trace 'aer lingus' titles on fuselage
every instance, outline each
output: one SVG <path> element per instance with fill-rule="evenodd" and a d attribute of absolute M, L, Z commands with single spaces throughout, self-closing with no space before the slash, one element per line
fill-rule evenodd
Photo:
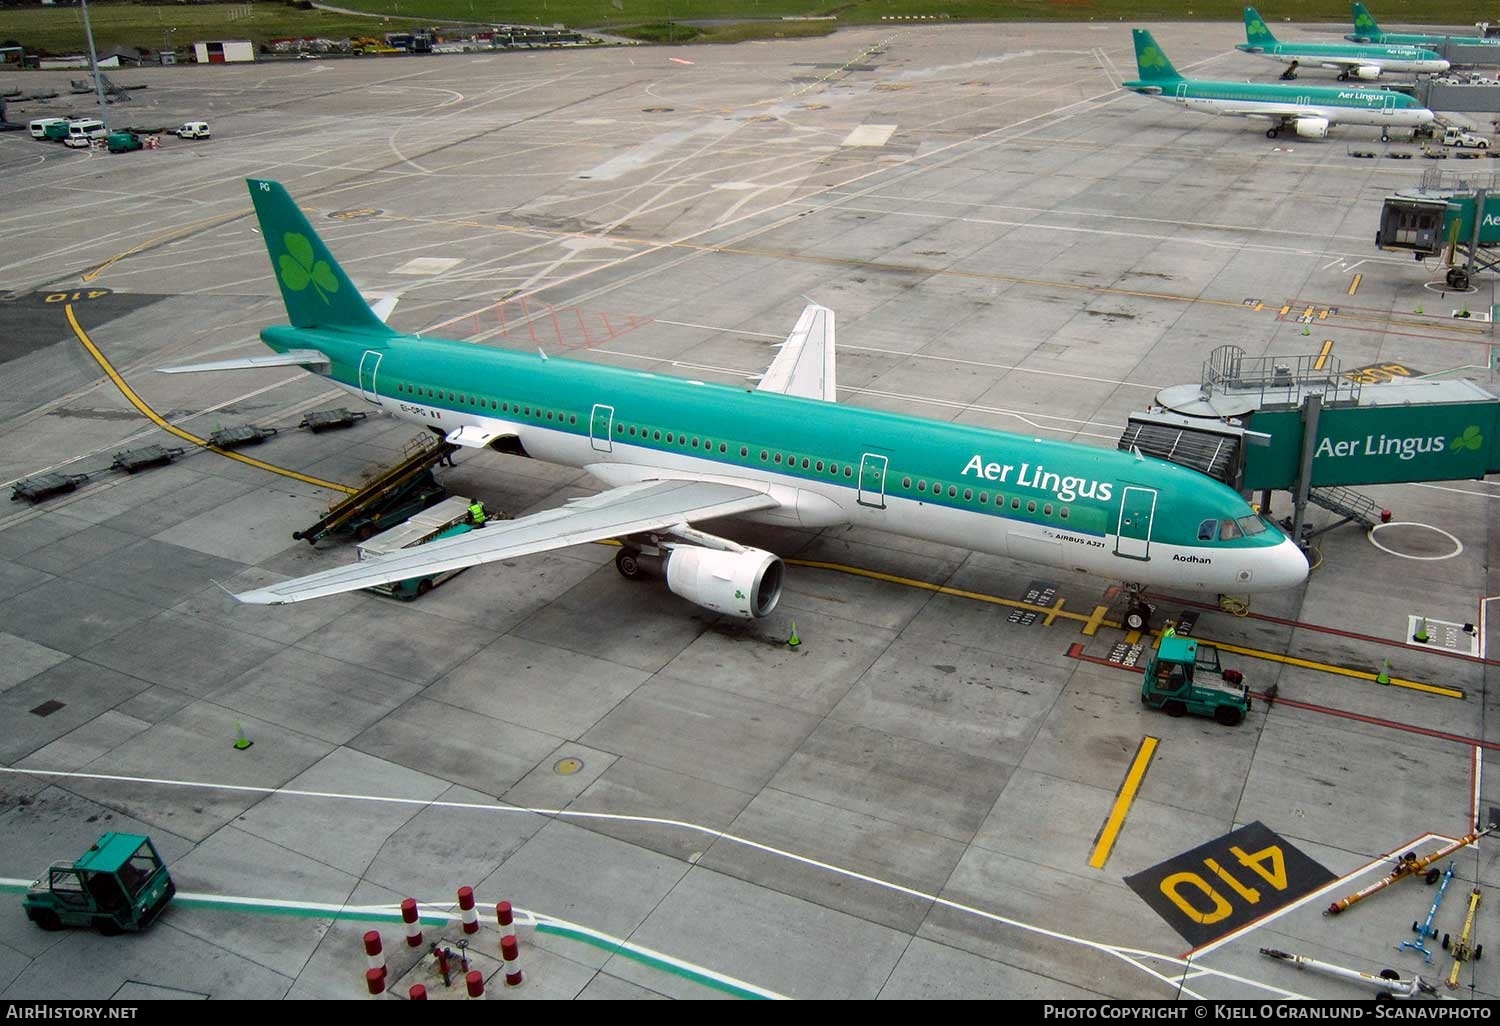
<path fill-rule="evenodd" d="M 1324 138 L 1332 124 L 1346 123 L 1380 127 L 1383 137 L 1395 128 L 1414 128 L 1433 122 L 1435 115 L 1412 97 L 1392 90 L 1294 84 L 1271 84 L 1183 79 L 1148 31 L 1138 28 L 1133 31 L 1139 78 L 1122 84 L 1129 90 L 1200 113 L 1235 115 L 1271 121 L 1267 136 L 1274 138 L 1285 129 L 1307 138 Z"/>
<path fill-rule="evenodd" d="M 584 469 L 608 487 L 588 516 L 609 518 L 614 495 L 629 503 L 660 490 L 653 482 L 689 482 L 701 490 L 754 497 L 741 514 L 768 523 L 806 528 L 865 527 L 1139 584 L 1181 590 L 1240 594 L 1295 586 L 1305 578 L 1308 564 L 1298 549 L 1232 489 L 1193 470 L 1128 452 L 1029 437 L 958 423 L 935 421 L 753 387 L 735 387 L 623 368 L 396 333 L 373 313 L 279 183 L 251 180 L 250 187 L 292 324 L 265 328 L 260 338 L 286 362 L 306 366 L 371 404 L 454 439 Z M 240 596 L 248 601 L 296 601 L 342 589 L 353 577 L 338 569 Z M 719 545 L 718 567 L 754 562 L 760 573 L 774 557 L 758 549 L 740 554 L 692 527 L 689 516 L 666 530 L 681 550 L 694 544 Z M 517 533 L 514 522 L 429 546 L 458 560 Z M 683 584 L 679 595 L 724 590 L 703 577 Z M 541 530 L 568 520 L 549 512 L 533 516 Z M 553 547 L 572 543 L 562 528 L 538 544 Z M 755 610 L 736 609 L 736 615 L 765 615 L 775 596 Z M 732 588 L 721 608 L 744 597 Z"/>

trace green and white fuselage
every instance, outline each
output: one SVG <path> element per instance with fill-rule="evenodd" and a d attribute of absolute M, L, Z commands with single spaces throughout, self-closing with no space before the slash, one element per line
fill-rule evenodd
<path fill-rule="evenodd" d="M 1268 135 L 1275 136 L 1280 129 L 1292 129 L 1299 135 L 1315 139 L 1325 136 L 1330 125 L 1342 123 L 1377 126 L 1385 133 L 1394 128 L 1413 128 L 1433 122 L 1435 115 L 1412 97 L 1396 91 L 1352 87 L 1269 84 L 1185 79 L 1177 73 L 1147 30 L 1134 29 L 1139 79 L 1123 83 L 1126 89 L 1202 113 L 1235 115 L 1270 120 L 1274 124 Z"/>
<path fill-rule="evenodd" d="M 1241 594 L 1296 586 L 1308 573 L 1303 553 L 1232 489 L 1196 471 L 1136 454 L 843 405 L 834 400 L 833 311 L 810 304 L 757 387 L 737 387 L 395 332 L 368 306 L 279 183 L 251 180 L 250 188 L 292 324 L 263 329 L 261 339 L 277 354 L 175 368 L 179 372 L 295 364 L 320 374 L 371 406 L 439 433 L 453 444 L 504 451 L 589 471 L 607 490 L 570 504 L 396 553 L 240 594 L 249 603 L 291 602 L 594 540 L 617 537 L 625 544 L 616 566 L 633 578 L 636 554 L 660 560 L 669 589 L 707 608 L 747 618 L 767 615 L 781 592 L 782 564 L 778 556 L 705 533 L 695 523 L 729 515 L 798 528 L 864 527 L 1145 586 L 1185 591 Z"/>
<path fill-rule="evenodd" d="M 1412 33 L 1391 33 L 1382 31 L 1363 4 L 1353 2 L 1354 32 L 1346 35 L 1345 39 L 1361 43 L 1398 44 L 1431 47 L 1447 45 L 1460 46 L 1500 46 L 1500 38 Z"/>
<path fill-rule="evenodd" d="M 312 348 L 329 356 L 328 378 L 373 406 L 448 435 L 465 427 L 515 442 L 506 447 L 547 462 L 582 468 L 610 488 L 666 476 L 743 484 L 770 491 L 777 505 L 745 517 L 795 528 L 865 527 L 1154 587 L 1218 593 L 1241 593 L 1292 586 L 1305 577 L 1306 561 L 1288 539 L 1257 517 L 1239 493 L 1193 470 L 1135 454 L 632 370 L 441 340 L 398 336 L 380 340 L 339 332 L 273 327 L 261 334 L 275 351 Z M 1226 521 L 1236 526 L 1210 531 L 1204 524 Z"/>
<path fill-rule="evenodd" d="M 1291 65 L 1310 65 L 1337 70 L 1341 79 L 1354 78 L 1373 80 L 1383 72 L 1432 74 L 1447 71 L 1451 64 L 1435 52 L 1410 45 L 1376 43 L 1359 45 L 1278 40 L 1269 30 L 1254 7 L 1247 7 L 1243 13 L 1247 42 L 1236 45 L 1236 49 Z"/>

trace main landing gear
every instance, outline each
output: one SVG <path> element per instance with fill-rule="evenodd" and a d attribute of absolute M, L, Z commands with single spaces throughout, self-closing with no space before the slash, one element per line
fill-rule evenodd
<path fill-rule="evenodd" d="M 640 550 L 631 546 L 622 546 L 615 556 L 615 564 L 618 572 L 626 579 L 632 581 L 640 581 L 647 577 L 647 570 L 642 564 L 642 554 Z"/>
<path fill-rule="evenodd" d="M 1273 126 L 1267 130 L 1265 134 L 1268 139 L 1275 139 L 1279 136 L 1280 130 L 1280 126 Z"/>
<path fill-rule="evenodd" d="M 1297 76 L 1298 62 L 1294 61 L 1288 65 L 1286 70 L 1281 74 L 1280 79 L 1286 81 L 1296 80 Z M 1344 75 L 1340 78 L 1345 78 L 1348 76 Z"/>

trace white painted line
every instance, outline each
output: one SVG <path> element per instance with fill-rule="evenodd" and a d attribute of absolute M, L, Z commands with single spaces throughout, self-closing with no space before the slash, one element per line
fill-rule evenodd
<path fill-rule="evenodd" d="M 417 257 L 394 269 L 392 273 L 401 275 L 424 276 L 437 275 L 449 270 L 463 262 L 462 258 L 422 257 Z"/>
<path fill-rule="evenodd" d="M 884 147 L 899 126 L 896 125 L 870 124 L 857 126 L 843 139 L 840 145 L 846 147 Z"/>
<path fill-rule="evenodd" d="M 1367 538 L 1375 547 L 1388 554 L 1416 561 L 1440 561 L 1452 558 L 1461 554 L 1464 548 L 1460 540 L 1450 533 L 1434 526 L 1416 522 L 1392 522 L 1374 525 L 1367 533 Z M 1406 554 L 1387 547 L 1378 542 L 1375 536 L 1379 530 L 1398 526 L 1417 527 L 1432 531 L 1444 536 L 1454 544 L 1454 550 L 1446 554 L 1435 556 L 1419 556 Z"/>
<path fill-rule="evenodd" d="M 1017 920 L 955 901 L 703 825 L 665 818 L 561 809 L 540 809 L 489 803 L 461 802 L 247 785 L 241 785 L 108 774 L 0 767 L 0 774 L 123 783 L 138 787 L 147 785 L 218 790 L 239 793 L 451 809 L 493 813 L 511 813 L 665 826 L 705 835 L 850 880 L 854 880 L 1017 930 L 1113 956 L 1176 988 L 1176 982 L 1140 964 L 1139 959 L 1151 959 L 1186 968 L 1191 964 L 1188 960 L 1168 954 L 1101 942 Z M 1298 994 L 1275 985 L 1199 965 L 1202 973 L 1258 989 L 1280 998 L 1301 998 Z"/>

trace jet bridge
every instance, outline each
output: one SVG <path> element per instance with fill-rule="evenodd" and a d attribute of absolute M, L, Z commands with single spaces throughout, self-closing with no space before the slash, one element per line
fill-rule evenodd
<path fill-rule="evenodd" d="M 1402 380 L 1365 386 L 1331 357 L 1250 357 L 1236 345 L 1216 348 L 1204 363 L 1200 383 L 1168 387 L 1157 395 L 1158 408 L 1132 416 L 1120 445 L 1207 472 L 1243 492 L 1262 491 L 1268 504 L 1270 490 L 1292 491 L 1294 537 L 1300 538 L 1307 502 L 1321 505 L 1348 519 L 1372 524 L 1382 518 L 1380 507 L 1348 486 L 1477 478 L 1500 471 L 1500 399 L 1471 381 Z"/>
<path fill-rule="evenodd" d="M 1411 253 L 1418 261 L 1437 256 L 1448 269 L 1445 279 L 1450 288 L 1467 290 L 1476 271 L 1500 268 L 1500 256 L 1492 255 L 1500 241 L 1500 183 L 1494 173 L 1470 176 L 1446 175 L 1436 168 L 1425 171 L 1419 188 L 1401 191 L 1385 200 L 1374 242 L 1382 250 Z"/>

